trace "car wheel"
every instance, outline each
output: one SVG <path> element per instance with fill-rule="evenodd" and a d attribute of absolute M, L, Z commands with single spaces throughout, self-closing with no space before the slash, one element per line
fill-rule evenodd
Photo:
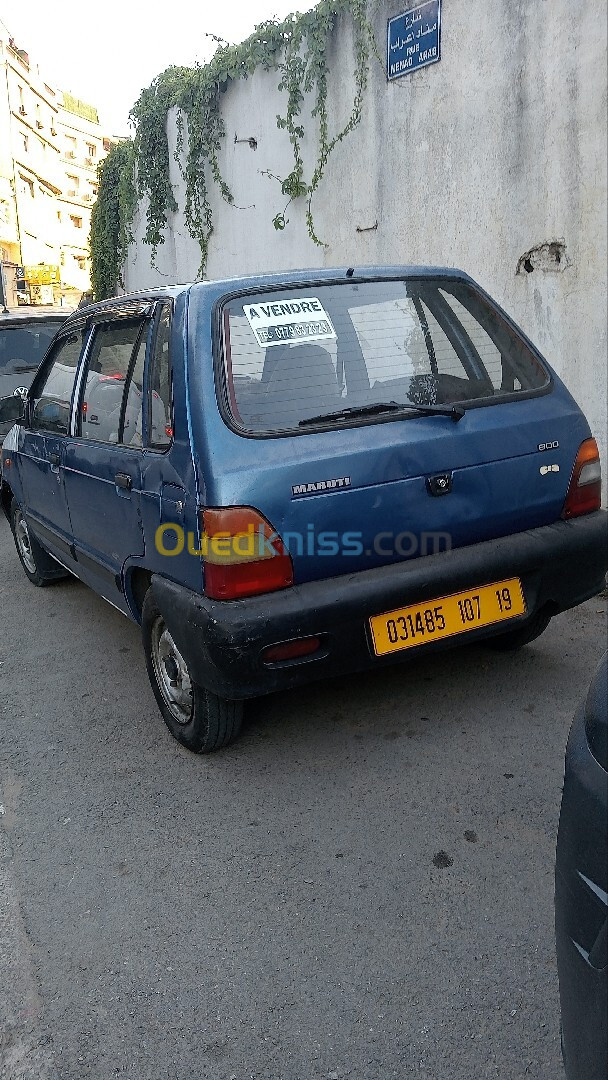
<path fill-rule="evenodd" d="M 142 613 L 142 636 L 147 669 L 152 688 L 164 720 L 171 733 L 177 740 L 194 753 L 205 754 L 221 749 L 236 739 L 240 730 L 243 713 L 243 702 L 222 699 L 194 682 L 185 660 L 181 654 L 149 590 L 144 601 Z"/>
<path fill-rule="evenodd" d="M 66 576 L 66 572 L 59 565 L 42 547 L 31 533 L 24 515 L 17 501 L 13 498 L 11 505 L 10 518 L 17 553 L 24 571 L 31 583 L 39 587 L 43 587 Z"/>
<path fill-rule="evenodd" d="M 484 643 L 489 647 L 501 651 L 513 651 L 523 647 L 537 638 L 545 631 L 553 616 L 543 609 L 535 613 L 523 626 L 488 639 Z"/>

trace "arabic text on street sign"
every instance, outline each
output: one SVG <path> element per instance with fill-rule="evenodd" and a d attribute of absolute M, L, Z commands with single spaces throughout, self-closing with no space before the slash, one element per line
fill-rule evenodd
<path fill-rule="evenodd" d="M 388 47 L 387 70 L 389 81 L 398 78 L 440 60 L 441 0 L 429 0 L 388 21 Z"/>

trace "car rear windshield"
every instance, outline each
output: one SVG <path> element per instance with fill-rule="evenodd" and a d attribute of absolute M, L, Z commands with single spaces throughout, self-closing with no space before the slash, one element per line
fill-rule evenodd
<path fill-rule="evenodd" d="M 540 389 L 548 384 L 548 374 L 532 351 L 487 299 L 467 283 L 453 278 L 421 279 L 339 283 L 308 288 L 297 286 L 232 299 L 223 308 L 223 358 L 226 401 L 234 426 L 253 433 L 305 430 L 326 424 L 365 420 L 365 407 L 372 407 L 374 420 L 381 416 L 383 403 L 405 407 L 498 402 L 502 398 Z M 323 416 L 347 410 L 354 410 L 354 415 L 324 420 Z"/>
<path fill-rule="evenodd" d="M 22 326 L 4 327 L 0 324 L 0 374 L 5 375 L 32 373 L 36 370 L 45 354 L 52 339 L 59 328 L 60 324 L 59 320 L 47 322 L 43 320 L 36 320 Z"/>

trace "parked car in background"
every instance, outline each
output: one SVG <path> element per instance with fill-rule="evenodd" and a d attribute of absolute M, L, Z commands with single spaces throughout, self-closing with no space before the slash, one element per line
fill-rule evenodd
<path fill-rule="evenodd" d="M 606 1080 L 608 1073 L 608 657 L 605 653 L 584 702 L 578 711 L 571 729 L 566 756 L 564 785 L 556 855 L 556 890 L 555 894 L 556 938 L 562 1019 L 562 1044 L 567 1080 Z"/>
<path fill-rule="evenodd" d="M 378 668 L 470 640 L 486 639 L 505 649 L 520 647 L 541 634 L 554 614 L 593 596 L 603 585 L 606 562 L 606 514 L 600 510 L 600 461 L 587 421 L 561 381 L 504 312 L 466 275 L 451 269 L 318 270 L 195 284 L 117 298 L 74 312 L 59 334 L 30 388 L 26 403 L 3 399 L 0 414 L 17 422 L 3 448 L 2 505 L 12 524 L 19 556 L 29 581 L 41 586 L 68 570 L 141 625 L 148 673 L 162 716 L 176 739 L 195 752 L 209 752 L 229 743 L 239 733 L 244 699 L 345 672 Z"/>
<path fill-rule="evenodd" d="M 13 394 L 26 392 L 29 387 L 40 362 L 46 353 L 52 339 L 67 317 L 69 313 L 31 308 L 27 310 L 22 309 L 6 314 L 0 314 L 0 398 Z M 0 444 L 11 425 L 0 422 Z"/>

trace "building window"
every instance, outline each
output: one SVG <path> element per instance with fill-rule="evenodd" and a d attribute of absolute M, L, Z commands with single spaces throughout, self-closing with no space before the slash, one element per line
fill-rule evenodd
<path fill-rule="evenodd" d="M 62 220 L 62 215 L 61 211 L 57 211 L 57 218 L 60 223 Z"/>
<path fill-rule="evenodd" d="M 29 145 L 29 139 L 27 135 L 22 135 L 23 148 L 25 153 L 29 152 L 28 151 Z"/>
<path fill-rule="evenodd" d="M 87 143 L 87 156 L 93 159 L 96 157 L 97 150 L 96 145 L 91 143 Z"/>
<path fill-rule="evenodd" d="M 75 159 L 76 157 L 77 141 L 75 137 L 70 136 L 66 136 L 66 156 L 70 159 Z"/>
<path fill-rule="evenodd" d="M 35 193 L 34 182 L 26 177 L 20 174 L 19 176 L 20 182 L 21 193 L 34 199 Z"/>
<path fill-rule="evenodd" d="M 74 197 L 77 195 L 79 187 L 79 177 L 74 175 L 67 174 L 68 188 L 67 193 L 68 197 Z"/>
<path fill-rule="evenodd" d="M 20 85 L 18 85 L 19 105 L 19 113 L 22 115 L 26 115 L 26 111 L 24 101 L 24 96 L 23 87 Z"/>
<path fill-rule="evenodd" d="M 79 229 L 83 227 L 83 218 L 79 216 L 70 215 L 70 219 L 74 227 Z"/>

